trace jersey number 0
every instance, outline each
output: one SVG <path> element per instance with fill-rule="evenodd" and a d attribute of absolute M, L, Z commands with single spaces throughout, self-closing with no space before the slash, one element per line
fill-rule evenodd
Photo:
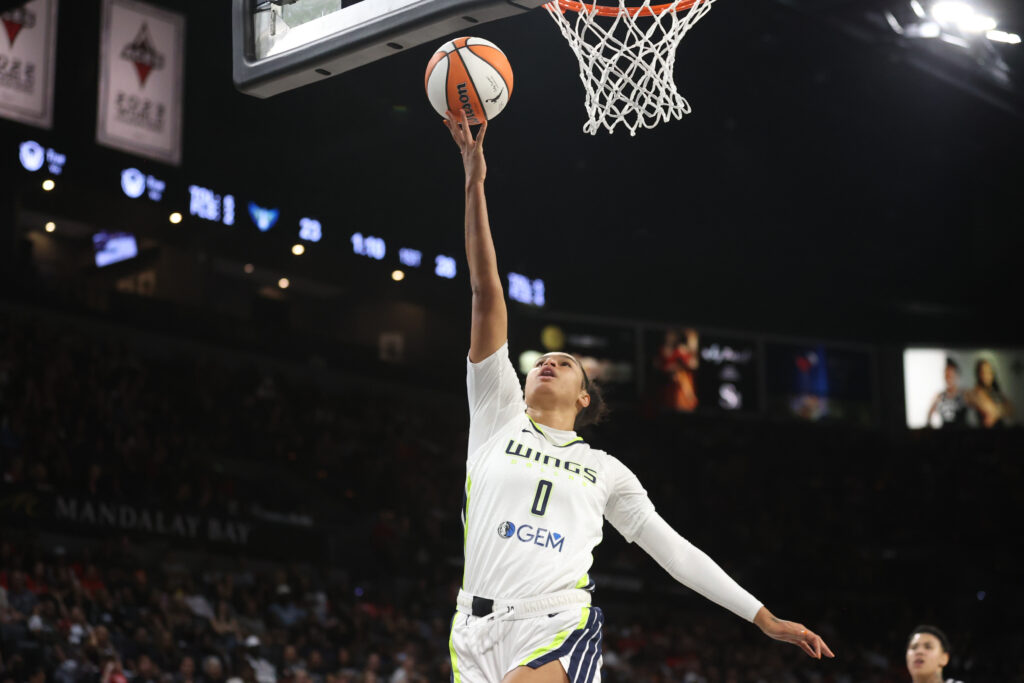
<path fill-rule="evenodd" d="M 549 499 L 552 487 L 552 482 L 545 480 L 540 480 L 537 487 L 531 511 L 534 515 L 541 516 L 545 514 Z"/>

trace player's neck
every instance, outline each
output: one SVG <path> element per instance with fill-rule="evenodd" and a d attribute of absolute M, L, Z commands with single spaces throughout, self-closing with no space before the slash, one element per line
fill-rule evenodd
<path fill-rule="evenodd" d="M 573 431 L 576 415 L 575 405 L 569 410 L 564 409 L 540 407 L 529 406 L 526 411 L 533 421 L 544 427 L 548 427 L 556 430 L 569 431 Z"/>
<path fill-rule="evenodd" d="M 913 683 L 943 683 L 944 679 L 941 672 L 936 672 L 927 676 L 919 677 L 912 677 Z"/>

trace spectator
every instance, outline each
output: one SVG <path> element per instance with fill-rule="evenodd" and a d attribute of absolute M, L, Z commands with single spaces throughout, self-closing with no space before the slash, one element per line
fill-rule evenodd
<path fill-rule="evenodd" d="M 246 655 L 245 656 L 246 661 L 251 668 L 258 683 L 276 683 L 277 679 L 276 671 L 274 665 L 269 661 L 261 656 L 260 651 L 261 642 L 258 636 L 254 635 L 250 635 L 245 640 Z"/>
<path fill-rule="evenodd" d="M 212 655 L 205 657 L 203 665 L 204 683 L 218 683 L 224 680 L 224 669 L 221 660 L 217 656 Z"/>

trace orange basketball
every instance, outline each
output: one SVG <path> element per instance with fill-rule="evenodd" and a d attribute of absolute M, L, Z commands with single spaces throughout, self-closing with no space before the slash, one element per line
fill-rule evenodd
<path fill-rule="evenodd" d="M 513 87 L 513 77 L 511 67 L 504 53 L 494 44 L 484 39 L 473 37 L 461 37 L 445 43 L 437 50 L 428 63 L 425 76 L 425 86 L 428 98 L 434 109 L 442 116 L 449 110 L 456 114 L 461 110 L 466 112 L 469 123 L 475 125 L 494 118 L 503 110 L 507 103 Z"/>

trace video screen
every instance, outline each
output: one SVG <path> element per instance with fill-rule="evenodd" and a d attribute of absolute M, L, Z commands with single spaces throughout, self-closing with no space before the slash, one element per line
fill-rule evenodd
<path fill-rule="evenodd" d="M 869 427 L 874 421 L 872 366 L 871 357 L 867 352 L 822 345 L 777 344 L 771 342 L 765 349 L 767 411 L 773 415 L 799 418 L 803 420 L 845 422 Z"/>
<path fill-rule="evenodd" d="M 903 351 L 906 421 L 908 428 L 976 428 L 987 429 L 1020 425 L 1016 412 L 1024 400 L 1024 350 L 941 349 L 917 348 Z"/>
<path fill-rule="evenodd" d="M 109 232 L 101 231 L 93 235 L 93 241 L 96 267 L 103 267 L 133 258 L 138 255 L 138 249 L 135 237 L 129 233 L 119 232 Z"/>
<path fill-rule="evenodd" d="M 698 412 L 752 412 L 758 409 L 757 381 L 758 365 L 755 341 L 723 337 L 719 335 L 703 335 L 694 328 L 674 327 L 647 331 L 646 357 L 650 359 L 650 367 L 648 371 L 647 396 L 659 412 L 693 413 Z"/>

